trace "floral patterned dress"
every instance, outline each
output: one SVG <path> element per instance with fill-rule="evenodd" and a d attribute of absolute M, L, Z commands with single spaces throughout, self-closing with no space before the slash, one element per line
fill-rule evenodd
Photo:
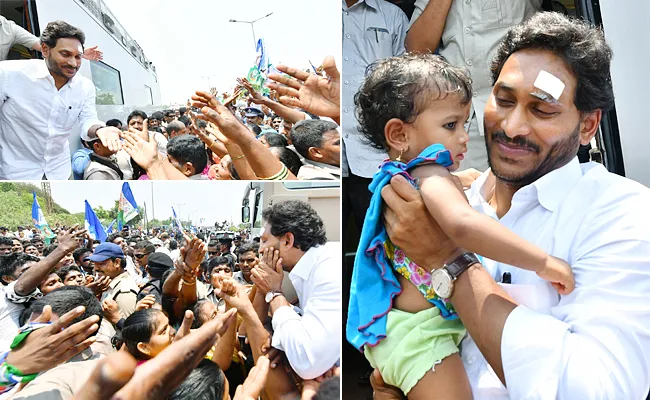
<path fill-rule="evenodd" d="M 393 269 L 412 283 L 422 294 L 426 299 L 440 309 L 441 316 L 446 319 L 456 319 L 458 317 L 452 305 L 448 299 L 444 299 L 436 295 L 431 284 L 431 273 L 426 270 L 409 259 L 402 250 L 397 247 L 390 241 L 385 241 L 384 246 L 388 259 L 392 261 Z"/>

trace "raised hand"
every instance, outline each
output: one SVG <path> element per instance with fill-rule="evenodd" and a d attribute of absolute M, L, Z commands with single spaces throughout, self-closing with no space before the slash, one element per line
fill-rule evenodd
<path fill-rule="evenodd" d="M 146 170 L 147 170 L 156 164 L 162 162 L 157 149 L 157 143 L 150 139 L 147 126 L 147 119 L 144 122 L 144 127 L 142 132 L 131 127 L 128 131 L 122 132 L 122 136 L 125 140 L 124 147 L 126 151 L 136 163 Z"/>
<path fill-rule="evenodd" d="M 268 82 L 267 86 L 271 89 L 275 90 L 281 95 L 280 102 L 287 106 L 301 108 L 319 116 L 329 117 L 338 122 L 340 115 L 340 74 L 332 56 L 328 56 L 324 61 L 322 66 L 328 78 L 312 74 L 301 70 L 283 65 L 276 66 L 278 70 L 291 76 L 286 76 L 273 73 L 268 75 L 269 79 L 277 82 Z"/>
<path fill-rule="evenodd" d="M 219 130 L 227 138 L 236 142 L 236 138 L 244 134 L 249 135 L 253 135 L 226 107 L 218 102 L 215 97 L 208 93 L 197 90 L 196 95 L 192 96 L 193 101 L 192 106 L 201 108 L 202 114 L 197 116 L 197 118 L 212 122 Z"/>
<path fill-rule="evenodd" d="M 85 287 L 91 290 L 95 295 L 98 299 L 103 293 L 108 290 L 111 280 L 108 276 L 100 276 L 97 280 L 93 279 L 91 282 L 86 282 Z"/>
<path fill-rule="evenodd" d="M 269 371 L 269 360 L 265 357 L 260 357 L 257 361 L 255 366 L 250 370 L 248 375 L 243 384 L 238 386 L 233 400 L 257 400 L 265 385 L 267 376 Z"/>
<path fill-rule="evenodd" d="M 75 225 L 69 229 L 65 229 L 60 231 L 57 236 L 58 247 L 66 253 L 69 253 L 73 251 L 78 248 L 79 244 L 78 240 L 86 235 L 87 231 L 86 229 L 80 230 L 76 230 L 80 227 L 77 225 Z"/>
<path fill-rule="evenodd" d="M 68 360 L 89 347 L 96 340 L 96 336 L 88 337 L 98 329 L 100 319 L 97 315 L 93 315 L 79 322 L 73 324 L 73 321 L 85 313 L 85 307 L 80 306 L 59 317 L 56 321 L 51 322 L 52 318 L 52 307 L 46 304 L 40 316 L 32 322 L 37 323 L 51 323 L 50 325 L 33 331 L 18 348 L 11 351 L 7 356 L 6 361 L 25 374 L 38 373 L 52 368 Z"/>
<path fill-rule="evenodd" d="M 96 132 L 97 137 L 101 140 L 102 144 L 110 150 L 115 152 L 119 151 L 122 147 L 120 140 L 121 131 L 115 127 L 108 126 L 98 129 Z"/>
<path fill-rule="evenodd" d="M 98 49 L 98 46 L 94 46 L 85 49 L 82 56 L 85 59 L 93 61 L 99 61 L 103 60 L 103 52 Z"/>
<path fill-rule="evenodd" d="M 545 268 L 537 272 L 537 275 L 544 280 L 549 281 L 559 294 L 564 295 L 570 294 L 575 288 L 575 279 L 570 265 L 563 260 L 552 256 L 548 256 Z"/>
<path fill-rule="evenodd" d="M 238 78 L 237 81 L 240 85 L 244 87 L 249 93 L 249 100 L 256 104 L 263 104 L 266 99 L 266 98 L 259 93 L 255 90 L 250 82 L 245 78 Z"/>
<path fill-rule="evenodd" d="M 200 266 L 201 262 L 205 259 L 205 255 L 207 250 L 205 243 L 196 237 L 193 237 L 189 243 L 185 251 L 184 261 L 187 266 L 194 271 Z"/>
<path fill-rule="evenodd" d="M 118 323 L 122 317 L 121 316 L 118 305 L 113 299 L 107 299 L 102 302 L 102 307 L 105 318 L 114 325 Z"/>
<path fill-rule="evenodd" d="M 221 282 L 220 287 L 217 291 L 217 295 L 225 301 L 230 306 L 242 310 L 247 307 L 252 307 L 252 304 L 244 287 L 238 284 L 232 279 L 223 279 Z"/>
<path fill-rule="evenodd" d="M 264 294 L 268 293 L 269 291 L 278 292 L 282 292 L 282 283 L 283 277 L 282 260 L 279 256 L 279 251 L 272 248 L 263 249 L 259 264 L 253 268 L 251 272 L 251 278 L 257 286 L 259 291 Z"/>
<path fill-rule="evenodd" d="M 152 308 L 155 303 L 155 296 L 153 295 L 147 295 L 139 301 L 137 302 L 135 307 L 135 311 L 139 311 L 139 310 Z"/>

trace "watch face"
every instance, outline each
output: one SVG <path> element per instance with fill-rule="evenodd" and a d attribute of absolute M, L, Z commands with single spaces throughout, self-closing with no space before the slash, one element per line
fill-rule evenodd
<path fill-rule="evenodd" d="M 271 291 L 270 291 L 265 295 L 265 299 L 266 303 L 270 303 L 274 296 L 274 293 Z"/>
<path fill-rule="evenodd" d="M 447 299 L 451 296 L 453 289 L 453 283 L 451 278 L 447 271 L 443 269 L 439 269 L 432 272 L 431 279 L 431 285 L 435 292 L 439 297 Z"/>

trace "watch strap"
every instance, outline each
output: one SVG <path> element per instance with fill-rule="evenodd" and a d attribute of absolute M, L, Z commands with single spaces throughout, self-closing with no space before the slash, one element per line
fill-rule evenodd
<path fill-rule="evenodd" d="M 452 261 L 451 263 L 445 265 L 445 268 L 453 280 L 457 278 L 472 265 L 480 262 L 477 256 L 473 253 L 463 253 Z"/>

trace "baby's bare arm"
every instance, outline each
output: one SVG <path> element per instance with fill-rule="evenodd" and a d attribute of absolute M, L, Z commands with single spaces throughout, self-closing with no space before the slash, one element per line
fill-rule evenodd
<path fill-rule="evenodd" d="M 493 260 L 536 272 L 541 270 L 545 267 L 548 256 L 543 250 L 521 238 L 491 218 L 472 209 L 462 191 L 455 182 L 453 177 L 446 168 L 438 165 L 428 165 L 416 168 L 412 176 L 418 178 L 420 183 L 420 191 L 428 210 L 448 236 L 460 247 Z"/>

